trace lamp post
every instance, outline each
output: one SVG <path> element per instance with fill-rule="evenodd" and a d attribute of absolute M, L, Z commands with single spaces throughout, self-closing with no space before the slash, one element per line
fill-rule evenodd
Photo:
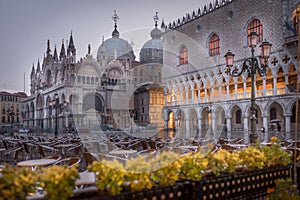
<path fill-rule="evenodd" d="M 55 94 L 54 95 L 54 99 L 51 101 L 49 101 L 49 105 L 50 107 L 55 109 L 55 127 L 54 136 L 57 137 L 58 133 L 58 108 L 59 108 L 62 106 L 60 105 L 67 106 L 67 102 L 65 100 L 61 105 L 59 102 L 59 97 L 57 93 Z"/>
<path fill-rule="evenodd" d="M 224 57 L 225 57 L 227 69 L 226 72 L 230 74 L 231 76 L 236 77 L 240 76 L 242 73 L 246 72 L 250 74 L 251 78 L 251 97 L 250 112 L 251 128 L 251 132 L 249 136 L 250 138 L 250 143 L 255 143 L 258 137 L 258 135 L 256 132 L 256 118 L 255 113 L 256 115 L 255 100 L 255 76 L 258 72 L 260 75 L 262 77 L 266 75 L 266 68 L 268 67 L 267 63 L 270 56 L 271 48 L 272 45 L 268 42 L 266 40 L 260 45 L 261 55 L 258 61 L 258 58 L 254 56 L 254 50 L 258 43 L 258 34 L 253 31 L 248 35 L 248 44 L 251 49 L 251 57 L 245 60 L 242 65 L 242 69 L 240 70 L 236 67 L 232 68 L 233 66 L 234 58 L 234 54 L 229 51 L 228 51 Z"/>

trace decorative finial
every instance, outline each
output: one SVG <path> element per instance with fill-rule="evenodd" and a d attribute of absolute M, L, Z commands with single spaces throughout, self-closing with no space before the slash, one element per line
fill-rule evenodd
<path fill-rule="evenodd" d="M 102 36 L 102 44 L 104 41 L 104 36 Z"/>
<path fill-rule="evenodd" d="M 153 17 L 155 24 L 156 29 L 157 27 L 157 22 L 159 21 L 158 12 L 156 12 L 155 16 Z"/>
<path fill-rule="evenodd" d="M 118 19 L 119 21 L 119 16 L 117 15 L 116 10 L 114 10 L 114 14 L 113 14 L 112 18 L 115 23 L 117 23 Z"/>
<path fill-rule="evenodd" d="M 88 48 L 88 54 L 90 54 L 91 47 L 89 43 Z"/>
<path fill-rule="evenodd" d="M 72 34 L 72 29 L 71 31 L 71 36 Z"/>

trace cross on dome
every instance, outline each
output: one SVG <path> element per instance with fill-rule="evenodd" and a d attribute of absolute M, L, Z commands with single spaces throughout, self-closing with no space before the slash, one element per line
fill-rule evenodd
<path fill-rule="evenodd" d="M 114 10 L 114 15 L 113 13 L 112 17 L 113 20 L 116 24 L 119 19 L 119 16 L 117 15 L 116 10 Z"/>
<path fill-rule="evenodd" d="M 158 12 L 156 12 L 155 16 L 153 18 L 155 23 L 155 27 L 157 27 L 157 22 L 159 21 Z"/>

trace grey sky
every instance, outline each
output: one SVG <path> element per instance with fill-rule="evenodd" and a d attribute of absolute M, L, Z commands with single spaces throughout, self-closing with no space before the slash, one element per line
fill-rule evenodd
<path fill-rule="evenodd" d="M 109 38 L 113 29 L 114 23 L 111 17 L 115 9 L 119 17 L 118 28 L 121 37 L 129 41 L 133 40 L 135 44 L 134 46 L 136 57 L 143 43 L 150 39 L 149 31 L 154 27 L 153 17 L 156 11 L 159 13 L 160 23 L 162 18 L 168 23 L 180 17 L 193 10 L 202 9 L 204 5 L 210 2 L 209 0 L 147 0 L 50 0 L 0 0 L 0 90 L 14 91 L 23 91 L 24 85 L 24 72 L 25 74 L 25 84 L 26 92 L 29 93 L 29 76 L 32 67 L 32 63 L 36 64 L 38 59 L 42 62 L 44 53 L 46 50 L 46 41 L 50 38 L 51 49 L 53 54 L 55 43 L 59 54 L 62 40 L 68 40 L 72 30 L 73 32 L 74 41 L 77 51 L 77 60 L 86 55 L 88 44 L 91 44 L 93 57 L 96 57 L 96 51 L 101 42 L 101 37 Z"/>

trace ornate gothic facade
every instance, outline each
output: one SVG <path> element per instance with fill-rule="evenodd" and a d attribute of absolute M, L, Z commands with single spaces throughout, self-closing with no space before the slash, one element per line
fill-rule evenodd
<path fill-rule="evenodd" d="M 297 35 L 299 0 L 255 0 L 251 1 L 245 0 L 217 0 L 203 8 L 193 11 L 169 24 L 164 35 L 164 69 L 171 72 L 164 75 L 165 101 L 166 105 L 163 109 L 163 116 L 166 128 L 178 130 L 178 134 L 182 134 L 186 137 L 193 137 L 198 133 L 201 138 L 208 134 L 216 138 L 221 134 L 225 137 L 240 137 L 248 141 L 250 128 L 250 118 L 249 114 L 251 87 L 249 73 L 244 73 L 239 77 L 232 77 L 227 72 L 224 56 L 229 49 L 235 54 L 234 67 L 240 70 L 245 59 L 251 57 L 251 50 L 247 43 L 247 35 L 254 30 L 259 36 L 259 42 L 267 40 L 272 44 L 271 55 L 267 61 L 268 66 L 266 76 L 255 75 L 256 123 L 257 132 L 260 132 L 261 127 L 265 128 L 267 134 L 261 139 L 267 141 L 269 136 L 274 133 L 271 121 L 279 121 L 286 138 L 291 138 L 291 134 L 297 124 L 295 120 L 296 95 L 293 89 L 299 79 L 299 67 L 297 55 Z M 255 49 L 255 56 L 259 56 L 259 44 Z"/>
<path fill-rule="evenodd" d="M 50 41 L 47 42 L 47 49 L 42 64 L 38 62 L 36 67 L 33 66 L 30 78 L 31 82 L 31 96 L 23 101 L 23 108 L 25 115 L 24 124 L 29 127 L 39 127 L 45 130 L 53 130 L 56 125 L 56 119 L 58 118 L 57 123 L 59 132 L 64 130 L 68 131 L 76 129 L 80 131 L 100 130 L 104 127 L 112 127 L 122 129 L 128 129 L 133 119 L 136 124 L 145 126 L 151 123 L 154 127 L 163 126 L 161 115 L 163 104 L 162 87 L 160 90 L 155 86 L 161 84 L 161 72 L 163 55 L 162 54 L 162 43 L 161 32 L 157 27 L 158 16 L 155 16 L 155 27 L 151 33 L 152 39 L 147 42 L 141 50 L 141 62 L 136 61 L 132 45 L 120 37 L 119 31 L 117 29 L 117 22 L 119 18 L 115 11 L 113 18 L 115 25 L 112 33 L 112 37 L 106 40 L 103 39 L 101 44 L 98 49 L 96 58 L 92 57 L 90 44 L 88 47 L 88 51 L 85 57 L 77 61 L 75 44 L 71 33 L 69 41 L 66 50 L 63 41 L 59 55 L 55 46 L 53 54 L 51 52 Z M 49 102 L 53 100 L 55 96 L 58 96 L 58 102 L 57 106 L 49 106 Z M 151 91 L 154 90 L 160 92 L 161 101 L 156 101 L 157 95 Z M 67 102 L 68 106 L 63 106 L 63 102 Z"/>

